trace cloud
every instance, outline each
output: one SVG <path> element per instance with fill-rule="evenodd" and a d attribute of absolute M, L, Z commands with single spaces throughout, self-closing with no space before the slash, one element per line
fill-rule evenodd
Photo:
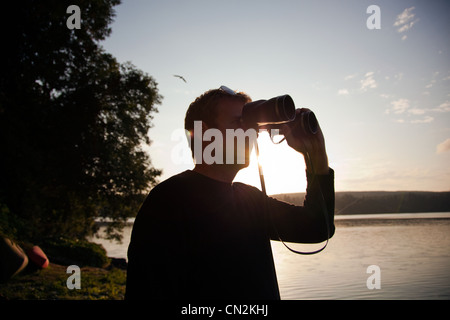
<path fill-rule="evenodd" d="M 404 32 L 410 29 L 418 20 L 414 21 L 408 24 L 406 24 L 399 28 L 397 31 L 400 33 Z"/>
<path fill-rule="evenodd" d="M 414 18 L 415 15 L 411 12 L 416 8 L 414 7 L 413 7 L 405 9 L 401 14 L 398 15 L 396 20 L 394 24 L 394 26 L 399 26 L 403 25 L 407 23 Z"/>
<path fill-rule="evenodd" d="M 414 124 L 419 124 L 430 123 L 435 120 L 434 119 L 434 118 L 430 116 L 426 116 L 422 119 L 408 120 L 402 119 L 398 119 L 392 120 L 396 123 L 405 124 L 403 123 Z"/>
<path fill-rule="evenodd" d="M 401 72 L 399 73 L 394 75 L 394 79 L 398 81 L 401 81 L 403 78 L 404 74 Z"/>
<path fill-rule="evenodd" d="M 399 99 L 391 102 L 392 108 L 385 111 L 388 115 L 391 111 L 395 114 L 401 114 L 405 112 L 410 106 L 409 100 L 407 99 Z"/>
<path fill-rule="evenodd" d="M 426 114 L 432 112 L 436 112 L 441 113 L 450 112 L 450 101 L 448 100 L 442 103 L 438 106 L 433 108 L 416 108 L 418 107 L 411 108 L 410 101 L 404 98 L 402 98 L 391 102 L 391 107 L 385 110 L 385 114 L 402 114 L 406 113 L 411 116 L 417 116 Z M 431 116 L 427 116 L 420 120 L 416 120 L 408 121 L 411 123 L 427 123 L 431 122 L 435 119 Z"/>
<path fill-rule="evenodd" d="M 412 120 L 409 122 L 412 124 L 429 123 L 433 121 L 434 119 L 434 118 L 430 116 L 427 116 L 422 119 Z"/>
<path fill-rule="evenodd" d="M 422 124 L 425 123 L 430 123 L 434 121 L 434 117 L 425 114 L 429 112 L 432 109 L 418 108 L 417 107 L 411 108 L 410 100 L 403 98 L 397 100 L 391 101 L 391 106 L 389 109 L 385 110 L 385 114 L 394 114 L 398 115 L 402 114 L 407 116 L 407 119 L 395 119 L 394 121 L 397 123 Z M 417 116 L 424 116 L 421 118 L 417 118 Z"/>
<path fill-rule="evenodd" d="M 375 72 L 368 72 L 365 74 L 365 78 L 360 81 L 361 85 L 361 90 L 365 91 L 369 88 L 375 88 L 377 87 L 377 83 L 373 77 L 374 73 Z"/>
<path fill-rule="evenodd" d="M 416 8 L 415 7 L 411 7 L 406 9 L 401 13 L 397 16 L 395 23 L 394 21 L 394 26 L 398 27 L 397 31 L 400 33 L 404 32 L 410 29 L 418 20 L 418 19 L 411 21 L 414 19 L 415 15 L 412 11 Z"/>
<path fill-rule="evenodd" d="M 427 111 L 426 109 L 412 108 L 414 109 L 410 109 L 407 111 L 411 114 L 416 115 L 421 115 L 426 113 Z"/>
<path fill-rule="evenodd" d="M 438 107 L 431 109 L 432 111 L 441 112 L 450 112 L 450 101 L 446 100 L 448 101 L 446 101 L 438 106 Z"/>
<path fill-rule="evenodd" d="M 416 15 L 412 12 L 415 8 L 416 7 L 412 7 L 406 9 L 401 13 L 398 15 L 394 23 L 394 26 L 397 27 L 397 32 L 399 33 L 403 33 L 407 31 L 413 27 L 419 20 L 420 19 L 413 20 L 415 16 Z M 403 41 L 407 39 L 407 35 L 404 34 L 401 39 Z"/>
<path fill-rule="evenodd" d="M 449 152 L 450 150 L 450 138 L 447 139 L 441 143 L 437 145 L 436 152 L 438 154 L 444 153 L 445 152 Z"/>
<path fill-rule="evenodd" d="M 338 91 L 338 95 L 348 95 L 349 93 L 350 92 L 346 89 L 341 89 L 339 90 Z"/>
<path fill-rule="evenodd" d="M 344 79 L 345 80 L 349 80 L 355 78 L 357 75 L 357 73 L 353 74 L 351 74 L 346 76 Z"/>

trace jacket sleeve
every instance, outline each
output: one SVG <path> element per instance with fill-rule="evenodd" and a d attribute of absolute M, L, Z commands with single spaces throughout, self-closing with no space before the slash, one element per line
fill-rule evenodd
<path fill-rule="evenodd" d="M 330 167 L 328 175 L 317 175 L 307 174 L 307 187 L 306 194 L 303 206 L 297 206 L 269 197 L 265 198 L 268 217 L 269 219 L 269 232 L 271 240 L 282 240 L 287 242 L 302 243 L 318 243 L 324 241 L 333 236 L 335 230 L 334 221 L 334 208 L 335 204 L 334 181 L 334 172 Z"/>

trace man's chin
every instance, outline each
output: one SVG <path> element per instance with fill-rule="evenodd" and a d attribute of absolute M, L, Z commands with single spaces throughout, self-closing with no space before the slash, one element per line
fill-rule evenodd
<path fill-rule="evenodd" d="M 237 163 L 233 165 L 240 170 L 246 168 L 250 165 L 250 159 L 248 158 L 247 157 L 243 163 L 242 163 L 235 162 Z"/>
<path fill-rule="evenodd" d="M 240 164 L 240 162 L 236 161 L 233 163 L 226 163 L 224 164 L 228 167 L 232 167 L 236 169 L 238 171 L 242 169 L 246 168 L 250 165 L 250 161 L 249 159 L 245 159 L 245 160 L 242 164 L 242 160 Z"/>

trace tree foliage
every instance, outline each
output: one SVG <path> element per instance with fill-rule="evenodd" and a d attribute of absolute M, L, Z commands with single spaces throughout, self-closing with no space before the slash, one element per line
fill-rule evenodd
<path fill-rule="evenodd" d="M 120 0 L 40 1 L 26 0 L 19 3 L 10 12 L 6 57 L 0 79 L 0 146 L 2 154 L 0 158 L 0 203 L 4 211 L 11 215 L 9 221 L 20 221 L 21 235 L 31 240 L 45 236 L 82 238 L 97 231 L 93 220 L 97 217 L 109 217 L 112 221 L 109 235 L 116 236 L 126 218 L 136 213 L 146 192 L 156 183 L 161 171 L 153 168 L 149 156 L 143 151 L 142 145 L 151 143 L 147 134 L 152 125 L 152 116 L 161 100 L 155 80 L 129 63 L 120 63 L 110 54 L 106 53 L 100 44 L 111 32 L 109 27 L 114 16 L 113 7 L 119 4 Z M 70 4 L 77 4 L 81 10 L 81 29 L 68 30 L 66 20 L 71 15 L 65 12 Z"/>

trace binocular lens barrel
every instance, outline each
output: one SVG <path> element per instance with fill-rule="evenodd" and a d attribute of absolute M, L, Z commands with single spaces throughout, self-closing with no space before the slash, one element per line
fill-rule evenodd
<path fill-rule="evenodd" d="M 256 128 L 259 126 L 270 124 L 280 124 L 289 122 L 295 119 L 295 103 L 289 95 L 283 95 L 267 100 L 260 100 L 248 103 L 243 107 L 242 118 L 245 125 L 250 128 Z"/>
<path fill-rule="evenodd" d="M 245 104 L 242 113 L 242 117 L 244 124 L 247 128 L 251 128 L 258 129 L 258 127 L 272 128 L 276 128 L 278 125 L 291 122 L 296 119 L 296 111 L 293 99 L 288 95 L 284 95 L 276 97 L 267 100 L 259 100 Z M 318 130 L 318 122 L 313 112 L 309 110 L 303 112 L 298 115 L 300 117 L 299 124 L 304 132 L 308 134 L 316 134 Z"/>

